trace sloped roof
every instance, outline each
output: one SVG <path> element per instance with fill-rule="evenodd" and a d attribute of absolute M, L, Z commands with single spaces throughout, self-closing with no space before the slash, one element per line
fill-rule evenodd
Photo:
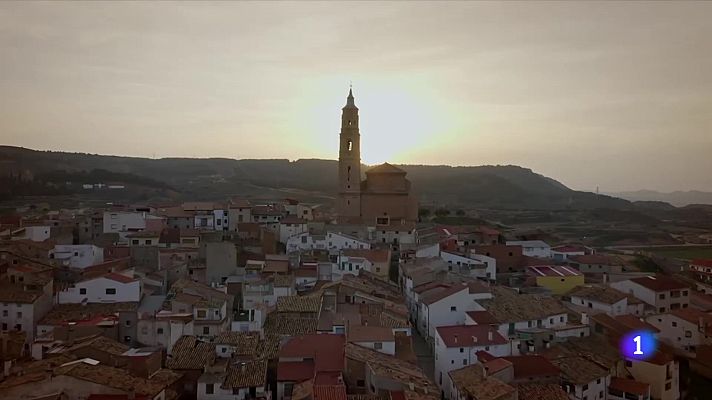
<path fill-rule="evenodd" d="M 200 341 L 194 336 L 185 335 L 178 339 L 173 348 L 171 356 L 167 360 L 166 365 L 168 368 L 182 370 L 202 370 L 204 366 L 212 364 L 215 358 L 215 349 L 213 344 Z"/>
<path fill-rule="evenodd" d="M 407 173 L 403 170 L 388 163 L 384 163 L 370 168 L 364 173 L 369 174 L 405 174 Z"/>
<path fill-rule="evenodd" d="M 222 386 L 223 389 L 257 387 L 265 387 L 267 371 L 267 360 L 256 360 L 243 363 L 228 367 L 227 375 Z"/>

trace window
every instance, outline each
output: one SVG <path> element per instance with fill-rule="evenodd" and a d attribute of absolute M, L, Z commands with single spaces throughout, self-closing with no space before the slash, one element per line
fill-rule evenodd
<path fill-rule="evenodd" d="M 206 384 L 205 393 L 208 394 L 214 394 L 214 384 L 210 383 L 208 384 Z"/>
<path fill-rule="evenodd" d="M 457 307 L 455 306 L 451 306 L 450 309 L 451 312 L 453 312 L 457 311 Z"/>
<path fill-rule="evenodd" d="M 226 347 L 222 347 L 221 350 L 222 353 L 226 353 L 227 349 Z"/>
<path fill-rule="evenodd" d="M 152 244 L 152 240 L 150 239 L 146 239 L 145 241 L 145 245 L 150 245 Z"/>
<path fill-rule="evenodd" d="M 124 338 L 124 342 L 129 343 L 132 341 L 132 340 L 131 336 L 125 336 Z"/>
<path fill-rule="evenodd" d="M 3 310 L 3 317 L 7 317 L 8 315 L 8 310 Z"/>
<path fill-rule="evenodd" d="M 665 299 L 665 295 L 666 294 L 662 293 L 659 295 L 659 299 Z"/>
<path fill-rule="evenodd" d="M 17 318 L 22 318 L 22 312 L 20 311 L 18 311 L 16 315 L 17 315 Z"/>
<path fill-rule="evenodd" d="M 467 365 L 467 360 L 465 359 L 462 360 L 462 365 L 465 366 L 463 365 Z"/>
<path fill-rule="evenodd" d="M 7 330 L 7 323 L 2 323 L 2 330 Z"/>
<path fill-rule="evenodd" d="M 203 327 L 203 334 L 206 335 L 210 334 L 210 330 L 209 327 L 205 326 L 207 327 Z"/>
<path fill-rule="evenodd" d="M 137 245 L 139 244 L 139 240 L 135 239 L 133 239 L 132 242 L 133 245 Z"/>
<path fill-rule="evenodd" d="M 206 316 L 206 310 L 198 310 L 197 312 L 197 316 L 200 318 L 205 318 Z"/>
<path fill-rule="evenodd" d="M 584 384 L 582 388 L 583 392 L 584 391 L 588 390 L 588 384 Z"/>
<path fill-rule="evenodd" d="M 671 382 L 667 383 L 666 383 L 665 387 L 665 391 L 667 391 L 671 389 Z"/>
<path fill-rule="evenodd" d="M 562 315 L 560 318 L 560 322 L 564 322 L 564 318 Z"/>
<path fill-rule="evenodd" d="M 677 327 L 677 323 L 676 321 L 672 321 L 671 323 L 672 327 Z"/>
<path fill-rule="evenodd" d="M 86 288 L 80 288 L 80 294 L 82 295 L 86 295 L 87 291 Z"/>
<path fill-rule="evenodd" d="M 602 383 L 601 382 L 601 380 L 599 377 L 596 382 L 598 384 Z"/>
<path fill-rule="evenodd" d="M 163 328 L 157 328 L 157 334 L 162 335 L 164 332 Z"/>
<path fill-rule="evenodd" d="M 116 293 L 116 289 L 114 288 L 107 288 L 105 291 L 106 294 L 109 295 L 115 295 Z"/>
<path fill-rule="evenodd" d="M 365 381 L 363 380 L 357 380 L 357 383 L 356 383 L 358 387 L 365 387 Z"/>
<path fill-rule="evenodd" d="M 284 392 L 285 396 L 291 397 L 291 396 L 293 392 L 293 383 L 286 383 L 284 387 Z"/>
<path fill-rule="evenodd" d="M 462 353 L 464 352 L 464 348 L 461 348 L 459 349 L 461 354 Z"/>
<path fill-rule="evenodd" d="M 375 342 L 374 345 L 374 349 L 382 349 L 382 343 L 380 342 Z"/>
<path fill-rule="evenodd" d="M 130 327 L 131 326 L 131 322 L 132 321 L 129 320 L 125 321 L 125 325 L 126 327 Z"/>
<path fill-rule="evenodd" d="M 687 338 L 691 338 L 692 336 L 692 332 L 690 331 L 685 331 L 685 337 Z"/>

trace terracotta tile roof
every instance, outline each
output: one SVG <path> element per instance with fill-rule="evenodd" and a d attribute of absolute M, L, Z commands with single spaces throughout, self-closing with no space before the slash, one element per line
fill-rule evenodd
<path fill-rule="evenodd" d="M 389 249 L 346 249 L 342 251 L 343 255 L 350 257 L 358 257 L 366 259 L 373 263 L 381 263 L 390 261 L 390 257 L 391 253 Z"/>
<path fill-rule="evenodd" d="M 349 342 L 382 342 L 395 341 L 395 337 L 391 328 L 374 326 L 357 326 L 348 326 L 347 338 Z"/>
<path fill-rule="evenodd" d="M 290 215 L 288 215 L 280 220 L 280 224 L 284 225 L 285 224 L 307 224 L 308 221 L 305 220 L 296 216 Z"/>
<path fill-rule="evenodd" d="M 25 290 L 22 285 L 17 285 L 6 283 L 2 283 L 0 286 L 0 302 L 11 303 L 16 303 L 31 304 L 38 300 L 42 296 L 43 292 L 39 290 Z"/>
<path fill-rule="evenodd" d="M 434 394 L 438 392 L 435 385 L 416 364 L 383 354 L 354 344 L 346 343 L 346 358 L 365 363 L 372 372 L 379 376 L 388 377 L 388 379 L 403 383 L 405 389 L 407 390 L 409 382 L 413 384 L 416 394 Z"/>
<path fill-rule="evenodd" d="M 136 394 L 142 395 L 146 395 L 154 397 L 171 385 L 181 377 L 181 374 L 171 373 L 170 378 L 166 381 L 161 381 L 154 379 L 145 379 L 131 375 L 128 371 L 122 369 L 110 367 L 102 364 L 92 365 L 80 361 L 72 363 L 66 364 L 55 369 L 55 374 L 69 376 L 86 381 L 107 386 L 127 392 L 134 390 Z"/>
<path fill-rule="evenodd" d="M 344 368 L 344 347 L 345 339 L 343 335 L 321 334 L 311 334 L 292 338 L 287 341 L 282 347 L 279 352 L 279 357 L 291 358 L 296 357 L 310 358 L 314 359 L 316 371 L 342 371 Z"/>
<path fill-rule="evenodd" d="M 518 394 L 518 400 L 568 400 L 569 398 L 567 393 L 557 384 L 550 383 L 552 384 L 521 384 L 517 386 Z"/>
<path fill-rule="evenodd" d="M 467 285 L 457 284 L 453 284 L 449 287 L 439 288 L 432 289 L 423 293 L 422 295 L 421 302 L 427 305 L 433 304 L 464 290 L 468 290 L 469 294 L 469 289 Z"/>
<path fill-rule="evenodd" d="M 488 325 L 456 325 L 452 326 L 442 326 L 436 328 L 437 333 L 442 339 L 445 346 L 449 348 L 460 347 L 470 347 L 496 345 L 506 344 L 508 341 L 503 337 L 499 333 L 496 328 Z"/>
<path fill-rule="evenodd" d="M 498 358 L 482 363 L 488 375 L 494 374 L 507 368 L 513 367 L 512 363 L 504 359 Z"/>
<path fill-rule="evenodd" d="M 531 294 L 519 294 L 512 290 L 497 286 L 490 287 L 495 298 L 486 300 L 478 300 L 479 304 L 492 314 L 495 319 L 501 323 L 528 321 L 547 318 L 553 315 L 565 314 L 569 311 L 561 305 L 558 301 L 550 297 Z"/>
<path fill-rule="evenodd" d="M 626 294 L 611 287 L 606 286 L 602 287 L 598 286 L 578 286 L 565 294 L 568 296 L 573 296 L 580 297 L 584 299 L 591 300 L 606 304 L 613 304 L 628 297 Z"/>
<path fill-rule="evenodd" d="M 379 165 L 372 167 L 366 170 L 365 174 L 401 174 L 405 175 L 406 173 L 405 171 L 388 163 L 384 163 Z"/>
<path fill-rule="evenodd" d="M 655 277 L 648 276 L 630 279 L 630 281 L 638 284 L 649 289 L 657 292 L 662 291 L 674 290 L 689 289 L 689 287 L 683 283 L 677 281 L 669 277 L 659 275 Z"/>
<path fill-rule="evenodd" d="M 311 360 L 306 360 L 304 361 L 283 361 L 278 363 L 277 370 L 277 381 L 286 381 L 301 382 L 314 378 L 314 362 Z"/>
<path fill-rule="evenodd" d="M 243 363 L 239 363 L 228 368 L 225 380 L 221 388 L 226 389 L 257 387 L 264 387 L 266 383 L 267 367 L 267 360 L 256 360 Z"/>
<path fill-rule="evenodd" d="M 564 380 L 576 384 L 587 384 L 593 381 L 607 376 L 610 374 L 608 370 L 602 366 L 586 358 L 578 356 L 565 356 L 557 358 L 551 358 L 550 361 L 561 370 Z"/>
<path fill-rule="evenodd" d="M 611 377 L 609 388 L 612 389 L 627 393 L 639 395 L 647 395 L 649 391 L 650 385 L 646 383 L 639 382 L 631 379 L 627 379 L 615 377 Z"/>
<path fill-rule="evenodd" d="M 277 300 L 277 312 L 293 312 L 314 313 L 318 313 L 321 305 L 321 300 L 319 297 L 297 296 L 290 296 L 286 297 L 279 297 Z"/>
<path fill-rule="evenodd" d="M 712 324 L 712 315 L 695 309 L 689 308 L 684 308 L 670 311 L 670 314 L 696 325 L 698 325 L 700 321 L 707 322 L 708 324 Z"/>
<path fill-rule="evenodd" d="M 241 198 L 233 198 L 228 201 L 229 207 L 232 208 L 251 208 L 252 206 L 249 200 Z"/>
<path fill-rule="evenodd" d="M 466 397 L 470 397 L 474 400 L 498 400 L 508 398 L 517 391 L 515 388 L 493 377 L 485 376 L 482 365 L 478 364 L 474 364 L 456 370 L 450 371 L 449 374 L 456 388 Z"/>
<path fill-rule="evenodd" d="M 137 302 L 120 302 L 118 303 L 98 303 L 76 304 L 59 304 L 54 306 L 42 319 L 38 324 L 43 325 L 59 325 L 71 322 L 89 321 L 99 317 L 113 316 L 122 311 L 136 311 L 139 303 Z"/>
<path fill-rule="evenodd" d="M 112 272 L 105 275 L 103 275 L 103 277 L 117 282 L 124 283 L 124 284 L 133 282 L 139 280 L 136 278 L 128 277 L 128 276 L 115 273 Z"/>
<path fill-rule="evenodd" d="M 194 336 L 185 335 L 178 339 L 173 347 L 171 355 L 167 358 L 166 365 L 169 369 L 186 370 L 202 370 L 207 365 L 211 365 L 215 358 L 215 348 L 213 344 L 200 341 Z"/>
<path fill-rule="evenodd" d="M 345 386 L 342 384 L 340 385 L 314 385 L 313 390 L 313 400 L 347 400 L 347 395 Z"/>
<path fill-rule="evenodd" d="M 465 312 L 476 324 L 481 325 L 498 325 L 499 323 L 492 314 L 485 310 L 486 311 L 471 311 Z"/>
<path fill-rule="evenodd" d="M 514 368 L 514 373 L 515 379 L 534 377 L 559 376 L 560 370 L 545 357 L 537 355 L 522 355 L 520 356 L 515 356 L 501 357 L 513 364 Z"/>
<path fill-rule="evenodd" d="M 259 333 L 255 332 L 243 332 L 229 331 L 227 332 L 221 332 L 214 340 L 214 344 L 223 344 L 237 347 L 234 354 L 241 355 L 255 355 L 260 339 Z"/>
<path fill-rule="evenodd" d="M 129 238 L 159 238 L 160 236 L 160 232 L 148 231 L 138 231 L 140 232 L 135 232 L 127 234 L 126 237 Z"/>
<path fill-rule="evenodd" d="M 316 332 L 318 324 L 318 320 L 316 316 L 310 317 L 299 317 L 291 315 L 288 313 L 285 314 L 272 312 L 267 316 L 264 327 L 265 334 L 266 333 L 279 336 L 295 336 L 314 333 Z"/>
<path fill-rule="evenodd" d="M 409 321 L 407 318 L 403 318 L 390 314 L 386 312 L 382 312 L 379 316 L 379 321 L 381 326 L 385 327 L 394 328 L 407 328 L 411 326 Z"/>

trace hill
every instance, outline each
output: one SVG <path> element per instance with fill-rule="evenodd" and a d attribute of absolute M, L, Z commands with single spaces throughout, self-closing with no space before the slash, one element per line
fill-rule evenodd
<path fill-rule="evenodd" d="M 661 192 L 649 190 L 640 190 L 636 191 L 610 193 L 611 196 L 619 197 L 631 201 L 659 201 L 668 203 L 679 207 L 697 204 L 708 204 L 712 205 L 712 192 L 694 191 Z"/>
<path fill-rule="evenodd" d="M 227 195 L 240 194 L 259 196 L 285 195 L 292 192 L 326 198 L 332 197 L 336 187 L 337 165 L 335 160 L 302 159 L 293 162 L 281 159 L 265 160 L 239 160 L 220 158 L 197 159 L 191 158 L 171 158 L 155 159 L 76 153 L 41 151 L 9 146 L 0 146 L 0 165 L 5 173 L 3 179 L 14 181 L 16 187 L 31 186 L 33 195 L 48 195 L 72 193 L 62 183 L 101 179 L 154 189 L 153 196 L 175 191 L 185 198 L 204 199 L 220 199 Z M 406 171 L 423 204 L 445 204 L 454 206 L 505 209 L 629 209 L 633 207 L 628 201 L 609 196 L 571 190 L 555 180 L 518 166 L 488 166 L 464 167 L 413 165 L 399 165 Z M 27 194 L 17 189 L 12 193 L 5 193 L 5 198 Z M 43 193 L 42 187 L 49 188 Z"/>

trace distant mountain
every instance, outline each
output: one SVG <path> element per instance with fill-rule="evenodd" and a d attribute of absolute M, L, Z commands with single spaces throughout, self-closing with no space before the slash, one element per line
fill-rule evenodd
<path fill-rule="evenodd" d="M 637 191 L 630 191 L 624 192 L 608 193 L 609 195 L 622 198 L 631 201 L 655 201 L 666 202 L 675 206 L 680 207 L 692 204 L 712 204 L 712 192 L 694 191 L 656 192 L 658 191 L 644 190 Z"/>
<path fill-rule="evenodd" d="M 5 194 L 5 198 L 24 195 L 23 188 L 31 176 L 34 195 L 66 194 L 67 190 L 56 178 L 60 177 L 69 184 L 80 182 L 90 177 L 95 180 L 101 177 L 153 189 L 152 196 L 158 196 L 165 192 L 178 193 L 185 198 L 202 199 L 220 199 L 227 195 L 244 194 L 260 196 L 290 193 L 316 193 L 323 197 L 333 196 L 337 185 L 337 160 L 302 159 L 292 162 L 280 159 L 266 160 L 240 160 L 220 158 L 197 159 L 193 158 L 171 158 L 155 159 L 76 153 L 41 151 L 9 146 L 0 146 L 0 166 L 6 173 L 5 179 L 15 179 L 16 190 Z M 500 209 L 630 209 L 634 207 L 631 202 L 610 196 L 572 190 L 555 180 L 518 166 L 491 166 L 461 167 L 414 165 L 401 165 L 408 175 L 423 204 Z M 45 193 L 37 193 L 45 186 L 53 189 Z"/>

